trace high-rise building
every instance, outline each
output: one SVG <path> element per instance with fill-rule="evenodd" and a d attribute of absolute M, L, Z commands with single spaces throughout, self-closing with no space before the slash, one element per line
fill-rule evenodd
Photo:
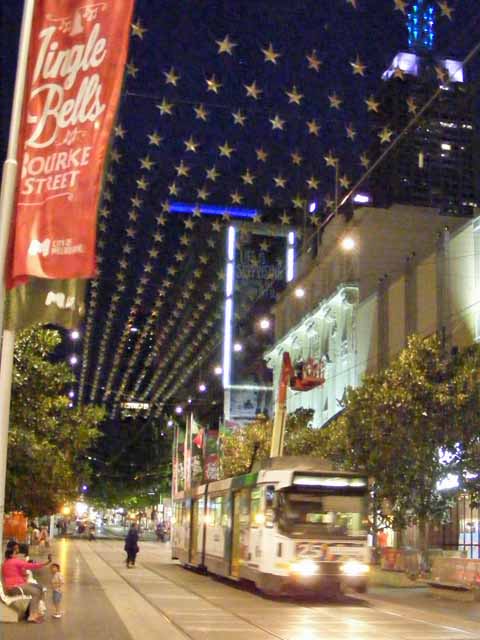
<path fill-rule="evenodd" d="M 474 87 L 466 81 L 466 73 L 460 61 L 446 58 L 435 51 L 435 32 L 436 6 L 427 0 L 417 0 L 409 10 L 407 23 L 409 51 L 398 53 L 382 76 L 382 86 L 378 97 L 379 107 L 375 114 L 375 128 L 376 140 L 371 151 L 372 158 L 377 158 L 386 146 L 391 131 L 391 140 L 402 131 L 413 117 L 434 94 L 440 85 L 441 91 L 428 109 L 375 171 L 370 181 L 371 189 L 377 203 L 385 207 L 393 202 L 438 208 L 441 214 L 471 216 L 478 201 L 477 170 L 477 140 L 474 118 Z M 383 143 L 379 135 L 381 131 L 383 135 Z"/>

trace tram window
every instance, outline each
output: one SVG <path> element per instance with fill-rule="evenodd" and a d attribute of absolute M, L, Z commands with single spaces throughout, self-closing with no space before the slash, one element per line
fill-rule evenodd
<path fill-rule="evenodd" d="M 275 486 L 273 485 L 269 485 L 266 487 L 265 496 L 265 504 L 266 508 L 272 508 L 274 503 L 275 493 Z"/>
<path fill-rule="evenodd" d="M 263 522 L 262 497 L 262 491 L 259 487 L 252 490 L 250 500 L 250 527 L 256 527 L 260 526 Z"/>
<path fill-rule="evenodd" d="M 212 526 L 221 526 L 222 515 L 223 503 L 223 497 L 219 496 L 221 497 L 210 498 L 209 503 L 208 524 Z"/>

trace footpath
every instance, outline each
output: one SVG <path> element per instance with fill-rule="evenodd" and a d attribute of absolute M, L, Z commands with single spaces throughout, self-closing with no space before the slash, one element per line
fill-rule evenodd
<path fill-rule="evenodd" d="M 299 620 L 312 614 L 311 610 L 293 601 L 274 602 L 193 573 L 178 570 L 169 558 L 169 545 L 147 542 L 141 545 L 140 562 L 134 571 L 126 571 L 124 563 L 123 542 L 116 540 L 91 542 L 80 540 L 63 539 L 55 542 L 51 551 L 55 562 L 59 562 L 66 579 L 63 607 L 65 611 L 64 617 L 58 620 L 48 615 L 43 624 L 0 624 L 0 639 L 5 640 L 156 640 L 163 638 L 170 640 L 184 640 L 188 637 L 234 639 L 248 637 L 263 640 L 264 634 L 242 635 L 239 620 L 231 622 L 233 633 L 218 635 L 188 628 L 187 635 L 178 628 L 185 624 L 195 624 L 204 617 L 216 620 L 215 616 L 224 615 L 212 606 L 212 602 L 223 603 L 230 608 L 237 601 L 242 603 L 239 611 L 243 617 L 245 611 L 243 601 L 251 600 L 261 615 L 271 610 L 277 618 L 281 615 L 298 616 Z M 436 628 L 441 624 L 452 627 L 454 638 L 480 637 L 480 603 L 456 602 L 439 599 L 429 594 L 428 589 L 417 588 L 397 589 L 376 587 L 362 599 L 375 616 L 377 611 L 409 620 L 421 619 Z M 353 611 L 352 615 L 359 617 L 361 610 L 350 598 L 351 603 L 339 604 L 337 611 Z M 49 571 L 44 569 L 36 574 L 41 583 L 49 587 Z M 316 615 L 323 616 L 331 607 L 320 604 L 315 606 Z M 213 595 L 209 601 L 201 599 L 209 589 Z M 188 623 L 188 617 L 196 614 L 195 622 Z M 33 559 L 42 559 L 32 550 Z M 50 590 L 46 602 L 50 606 Z M 441 638 L 433 633 L 429 638 Z M 381 637 L 374 633 L 371 638 Z"/>

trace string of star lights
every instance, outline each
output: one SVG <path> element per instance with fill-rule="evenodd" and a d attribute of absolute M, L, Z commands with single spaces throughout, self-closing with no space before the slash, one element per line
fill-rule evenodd
<path fill-rule="evenodd" d="M 90 283 L 78 388 L 78 402 L 102 402 L 114 417 L 125 400 L 150 402 L 151 415 L 160 415 L 164 402 L 180 396 L 202 363 L 218 348 L 223 304 L 224 233 L 227 225 L 239 221 L 293 230 L 306 241 L 323 226 L 399 133 L 382 112 L 382 90 L 385 61 L 393 61 L 388 71 L 399 88 L 413 73 L 396 54 L 406 49 L 450 50 L 460 60 L 469 49 L 478 17 L 473 8 L 444 1 L 415 0 L 342 0 L 336 3 L 256 3 L 228 0 L 214 13 L 189 0 L 180 17 L 176 0 L 165 0 L 152 12 L 148 0 L 137 0 L 123 91 L 105 178 L 98 227 L 98 276 Z M 238 283 L 237 323 L 247 318 L 256 304 L 246 284 Z M 406 108 L 413 117 L 422 107 L 419 100 L 406 92 Z M 439 62 L 435 71 L 440 84 L 448 80 L 446 68 Z M 461 39 L 451 26 L 454 19 L 464 25 Z M 265 287 L 271 286 L 272 274 L 265 275 Z M 258 268 L 258 257 L 251 256 L 252 268 Z M 169 39 L 165 25 L 176 37 Z"/>

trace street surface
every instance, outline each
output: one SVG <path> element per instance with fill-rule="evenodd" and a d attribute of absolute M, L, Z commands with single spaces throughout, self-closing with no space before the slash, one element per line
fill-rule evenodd
<path fill-rule="evenodd" d="M 66 539 L 56 542 L 54 552 L 55 560 L 59 561 L 66 578 L 66 589 L 64 601 L 65 616 L 60 620 L 49 618 L 41 625 L 16 624 L 2 625 L 1 640 L 86 640 L 150 640 L 164 638 L 171 640 L 337 640 L 480 640 L 480 604 L 451 602 L 432 598 L 425 589 L 375 589 L 366 597 L 345 597 L 340 601 L 295 601 L 291 599 L 273 599 L 262 597 L 250 589 L 208 576 L 185 570 L 169 558 L 169 546 L 161 543 L 142 542 L 136 569 L 127 570 L 124 563 L 123 542 L 104 540 L 93 542 Z M 48 587 L 48 573 L 39 576 Z"/>

